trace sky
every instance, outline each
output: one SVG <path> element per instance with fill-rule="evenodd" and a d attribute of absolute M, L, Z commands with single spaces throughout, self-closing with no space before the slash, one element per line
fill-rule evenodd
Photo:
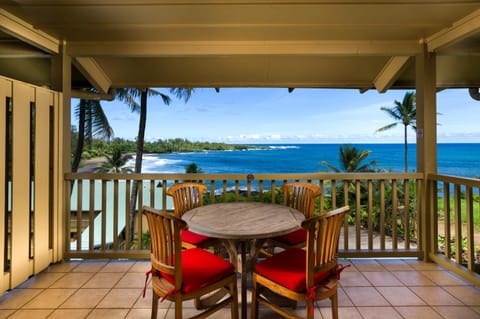
<path fill-rule="evenodd" d="M 150 97 L 148 101 L 147 122 L 145 137 L 147 141 L 174 138 L 185 138 L 191 141 L 204 141 L 243 144 L 332 143 L 403 143 L 403 124 L 383 132 L 375 132 L 379 128 L 394 122 L 380 107 L 394 107 L 394 100 L 402 101 L 407 90 L 391 90 L 382 94 L 372 89 L 362 94 L 357 90 L 333 89 L 296 89 L 290 94 L 287 89 L 257 88 L 221 88 L 219 94 L 213 88 L 200 88 L 195 90 L 188 102 L 181 101 L 172 96 L 172 103 L 167 107 L 160 98 Z M 480 110 L 480 101 L 473 100 L 466 89 L 453 89 L 437 92 L 437 135 L 439 143 L 464 142 L 480 142 L 480 127 L 478 121 Z M 132 112 L 123 102 L 115 101 L 110 102 L 102 101 L 102 106 L 114 131 L 115 137 L 134 140 L 138 130 L 138 114 Z M 415 143 L 415 132 L 409 127 L 408 143 Z M 158 89 L 158 91 L 169 94 L 168 89 Z M 77 124 L 72 111 L 72 125 Z M 78 100 L 72 100 L 72 106 L 78 105 Z"/>

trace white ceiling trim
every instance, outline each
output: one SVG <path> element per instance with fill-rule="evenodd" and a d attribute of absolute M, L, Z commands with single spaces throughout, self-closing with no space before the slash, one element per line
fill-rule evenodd
<path fill-rule="evenodd" d="M 404 69 L 410 57 L 408 56 L 396 56 L 389 59 L 382 70 L 378 74 L 374 81 L 374 85 L 378 92 L 383 93 L 387 91 L 400 75 Z"/>
<path fill-rule="evenodd" d="M 445 47 L 465 38 L 474 33 L 480 32 L 480 10 L 477 10 L 472 13 L 454 23 L 451 27 L 445 29 L 427 38 L 426 41 L 429 53 Z"/>
<path fill-rule="evenodd" d="M 33 46 L 51 53 L 59 54 L 59 40 L 41 31 L 37 30 L 31 25 L 13 15 L 2 9 L 0 9 L 0 30 L 4 31 L 12 36 L 21 40 Z"/>
<path fill-rule="evenodd" d="M 79 70 L 88 80 L 94 87 L 102 93 L 107 93 L 111 86 L 112 82 L 102 68 L 98 65 L 94 59 L 90 58 L 86 58 L 79 57 L 74 59 L 73 60 Z"/>

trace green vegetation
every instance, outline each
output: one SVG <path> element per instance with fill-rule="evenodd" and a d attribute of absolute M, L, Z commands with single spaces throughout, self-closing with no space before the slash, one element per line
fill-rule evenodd
<path fill-rule="evenodd" d="M 144 153 L 162 153 L 185 152 L 214 151 L 222 151 L 256 149 L 266 148 L 263 146 L 253 146 L 241 144 L 233 144 L 202 142 L 194 142 L 181 138 L 176 138 L 174 139 L 159 140 L 152 142 L 145 142 L 144 149 Z M 86 146 L 84 150 L 83 149 L 82 159 L 90 159 L 98 157 L 103 157 L 107 155 L 112 155 L 115 149 L 119 150 L 124 154 L 131 154 L 135 153 L 136 147 L 136 142 L 120 138 L 116 138 L 111 141 L 107 141 L 103 139 L 93 139 L 91 144 Z M 74 127 L 72 130 L 72 145 L 75 146 L 78 138 L 78 133 Z"/>

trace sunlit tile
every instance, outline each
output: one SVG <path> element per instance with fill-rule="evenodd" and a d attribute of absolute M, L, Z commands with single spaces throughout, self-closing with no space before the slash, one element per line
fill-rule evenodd
<path fill-rule="evenodd" d="M 103 298 L 107 294 L 109 290 L 107 289 L 79 289 L 62 304 L 59 308 L 94 308 Z"/>
<path fill-rule="evenodd" d="M 402 316 L 392 307 L 358 307 L 357 309 L 360 313 L 361 314 L 363 319 L 378 319 L 382 318 L 397 319 L 402 319 Z"/>
<path fill-rule="evenodd" d="M 480 306 L 480 290 L 478 287 L 470 286 L 445 286 L 444 289 L 452 295 L 459 299 L 461 301 L 465 304 L 473 306 Z"/>
<path fill-rule="evenodd" d="M 19 286 L 19 288 L 48 288 L 58 280 L 65 275 L 65 273 L 51 272 L 43 272 L 39 274 L 32 277 L 28 280 Z"/>
<path fill-rule="evenodd" d="M 47 318 L 50 319 L 82 319 L 86 318 L 88 314 L 93 310 L 91 309 L 57 309 Z"/>
<path fill-rule="evenodd" d="M 126 272 L 130 270 L 135 264 L 135 262 L 131 261 L 111 261 L 103 267 L 100 271 L 101 272 Z"/>
<path fill-rule="evenodd" d="M 108 273 L 101 272 L 97 273 L 88 280 L 82 288 L 110 288 L 114 287 L 121 278 L 123 275 L 123 273 Z"/>
<path fill-rule="evenodd" d="M 0 296 L 0 309 L 17 309 L 23 306 L 30 301 L 39 294 L 45 290 L 42 289 L 16 289 L 6 293 L 2 296 Z"/>
<path fill-rule="evenodd" d="M 75 272 L 97 272 L 107 265 L 106 261 L 89 260 L 81 263 L 71 271 Z"/>
<path fill-rule="evenodd" d="M 480 314 L 472 309 L 468 307 L 461 307 L 441 306 L 434 307 L 434 308 L 443 318 L 448 319 L 469 318 L 467 319 L 478 319 L 480 318 Z"/>
<path fill-rule="evenodd" d="M 128 309 L 95 309 L 85 318 L 90 319 L 118 319 L 125 318 L 127 315 L 129 311 Z"/>
<path fill-rule="evenodd" d="M 405 318 L 411 318 L 432 319 L 442 319 L 442 318 L 433 308 L 425 306 L 417 306 L 413 307 L 411 306 L 407 306 L 405 307 L 396 307 L 395 309 Z"/>
<path fill-rule="evenodd" d="M 425 302 L 409 289 L 406 287 L 377 287 L 377 289 L 382 295 L 386 299 L 394 306 L 408 306 L 406 305 L 414 306 L 425 305 Z"/>
<path fill-rule="evenodd" d="M 468 285 L 468 283 L 459 277 L 446 271 L 442 271 L 438 270 L 436 271 L 421 271 L 422 274 L 431 280 L 438 285 L 444 286 L 443 285 L 449 286 L 452 285 Z"/>
<path fill-rule="evenodd" d="M 143 288 L 145 284 L 145 278 L 146 278 L 144 274 L 136 273 L 126 273 L 116 284 L 115 288 Z"/>
<path fill-rule="evenodd" d="M 141 289 L 112 289 L 98 305 L 97 308 L 130 308 L 134 305 L 137 300 L 141 295 Z"/>
<path fill-rule="evenodd" d="M 380 272 L 374 271 L 370 271 L 372 272 L 364 272 L 363 274 L 367 279 L 373 286 L 403 286 L 403 285 L 394 275 L 389 272 L 385 271 Z"/>
<path fill-rule="evenodd" d="M 409 287 L 412 291 L 429 305 L 449 305 L 447 306 L 461 305 L 461 302 L 456 298 L 451 295 L 440 287 L 422 286 L 416 287 Z"/>
<path fill-rule="evenodd" d="M 44 309 L 57 308 L 68 298 L 77 290 L 75 289 L 46 289 L 34 298 L 23 307 L 29 309 Z"/>
<path fill-rule="evenodd" d="M 346 294 L 352 301 L 355 306 L 385 306 L 390 304 L 387 301 L 375 288 L 371 287 L 345 287 L 344 289 Z"/>
<path fill-rule="evenodd" d="M 94 274 L 92 273 L 68 273 L 62 277 L 53 284 L 52 283 L 51 288 L 79 288 L 83 286 Z"/>
<path fill-rule="evenodd" d="M 415 271 L 395 271 L 391 273 L 400 280 L 404 285 L 411 286 L 431 286 L 435 285 L 435 283 L 425 276 L 419 272 Z"/>
<path fill-rule="evenodd" d="M 39 319 L 43 319 L 48 317 L 53 311 L 52 309 L 22 309 L 13 313 L 8 319 L 33 319 L 31 318 Z"/>

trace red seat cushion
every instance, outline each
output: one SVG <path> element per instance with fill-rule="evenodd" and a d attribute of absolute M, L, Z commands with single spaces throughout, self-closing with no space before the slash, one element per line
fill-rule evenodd
<path fill-rule="evenodd" d="M 182 293 L 190 293 L 216 282 L 230 275 L 234 272 L 234 266 L 229 262 L 205 250 L 198 248 L 187 249 L 182 251 Z M 171 283 L 174 284 L 174 276 L 162 273 L 160 274 Z"/>
<path fill-rule="evenodd" d="M 283 251 L 256 264 L 255 269 L 257 273 L 272 280 L 289 289 L 298 292 L 306 292 L 306 251 L 300 248 L 292 248 Z M 324 281 L 330 276 L 331 272 L 330 270 L 313 275 L 314 277 L 314 283 L 317 284 Z"/>
<path fill-rule="evenodd" d="M 181 237 L 183 242 L 189 243 L 194 245 L 198 245 L 204 242 L 205 241 L 210 239 L 209 237 L 192 232 L 188 230 L 182 230 L 181 233 Z"/>
<path fill-rule="evenodd" d="M 300 243 L 305 242 L 307 238 L 307 231 L 304 229 L 301 229 L 297 230 L 281 236 L 275 237 L 275 240 L 290 245 L 296 245 Z"/>

